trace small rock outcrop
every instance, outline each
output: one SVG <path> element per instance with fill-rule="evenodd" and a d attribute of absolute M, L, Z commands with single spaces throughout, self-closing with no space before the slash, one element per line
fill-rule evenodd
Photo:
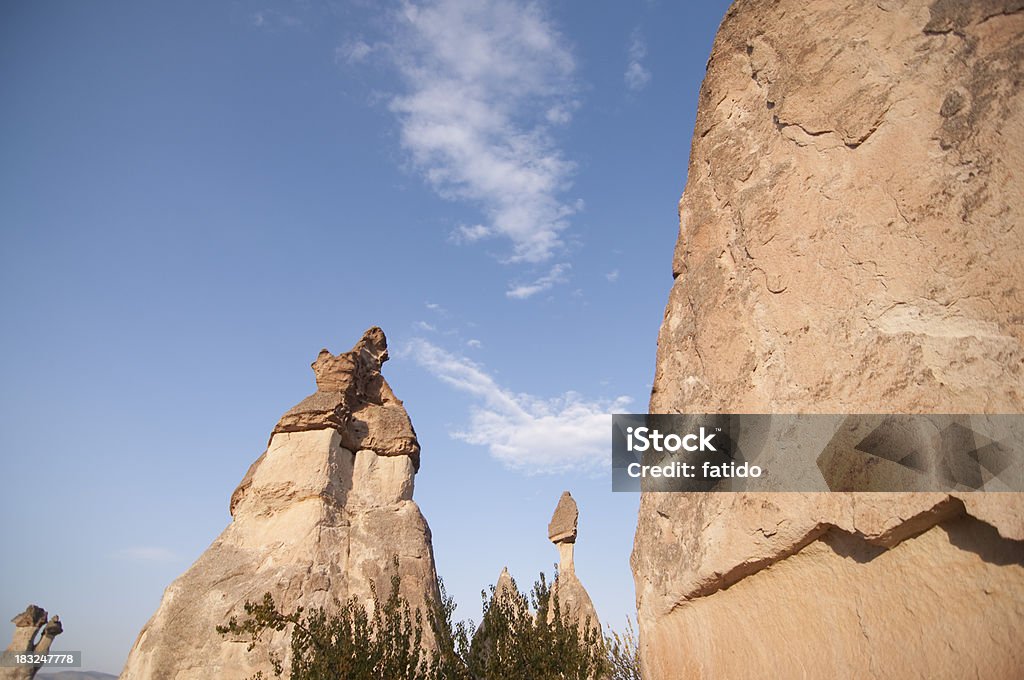
<path fill-rule="evenodd" d="M 595 608 L 589 595 L 576 574 L 574 563 L 574 549 L 577 536 L 578 508 L 569 491 L 564 491 L 560 498 L 548 527 L 549 538 L 559 550 L 559 561 L 558 574 L 551 591 L 557 597 L 561 611 L 567 611 L 573 619 L 579 622 L 581 626 L 589 625 L 600 633 L 601 625 Z"/>
<path fill-rule="evenodd" d="M 653 413 L 1024 413 L 1024 78 L 1024 5 L 1017 1 L 892 0 L 846 3 L 809 0 L 737 0 L 721 22 L 700 95 L 674 262 L 674 280 L 659 337 L 656 370 L 649 410 Z M 642 497 L 633 556 L 644 679 L 773 677 L 1024 678 L 1024 652 L 1015 633 L 1024 627 L 1024 500 L 1021 493 L 645 493 Z"/>
<path fill-rule="evenodd" d="M 15 627 L 13 638 L 6 651 L 12 653 L 20 653 L 46 655 L 50 650 L 54 638 L 63 632 L 63 627 L 58 616 L 47 619 L 47 611 L 35 605 L 29 605 L 24 612 L 17 615 L 11 620 Z M 36 675 L 41 666 L 24 665 L 4 668 L 0 666 L 0 680 L 32 680 Z"/>
<path fill-rule="evenodd" d="M 508 599 L 520 596 L 518 590 L 507 568 L 505 566 L 500 574 L 495 586 L 495 591 L 494 598 L 498 600 Z"/>
<path fill-rule="evenodd" d="M 388 356 L 385 334 L 377 327 L 369 329 L 351 351 L 335 355 L 323 349 L 312 365 L 318 390 L 286 413 L 274 429 L 267 449 L 251 466 L 230 499 L 231 523 L 198 560 L 167 589 L 158 610 L 139 634 L 121 676 L 123 680 L 172 680 L 205 679 L 242 680 L 261 670 L 269 674 L 268 650 L 288 658 L 288 630 L 264 636 L 270 643 L 247 653 L 245 640 L 220 637 L 215 628 L 235 616 L 243 620 L 245 600 L 258 600 L 269 591 L 283 612 L 302 606 L 336 610 L 352 596 L 368 606 L 372 603 L 371 582 L 386 593 L 397 555 L 402 594 L 413 607 L 422 607 L 428 598 L 438 598 L 436 575 L 429 528 L 412 497 L 421 452 L 410 419 L 380 372 Z"/>

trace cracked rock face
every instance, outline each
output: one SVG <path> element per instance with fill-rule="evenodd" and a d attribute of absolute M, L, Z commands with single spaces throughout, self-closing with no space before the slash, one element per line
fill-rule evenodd
<path fill-rule="evenodd" d="M 702 88 L 674 259 L 675 280 L 661 327 L 651 413 L 1024 413 L 1024 248 L 1019 227 L 1024 220 L 1024 3 L 996 0 L 973 3 L 919 0 L 852 3 L 740 0 L 733 5 L 719 29 Z M 1024 653 L 1012 636 L 1024 626 L 1024 504 L 1019 493 L 644 494 L 633 553 L 644 678 L 829 677 L 1024 677 Z"/>
<path fill-rule="evenodd" d="M 267 449 L 252 465 L 231 498 L 232 522 L 183 575 L 169 586 L 158 609 L 137 638 L 121 676 L 124 680 L 244 679 L 261 670 L 269 677 L 268 649 L 288 659 L 288 631 L 264 635 L 266 643 L 247 653 L 247 641 L 221 637 L 214 628 L 235 616 L 243 620 L 245 600 L 258 601 L 269 591 L 282 611 L 290 612 L 298 606 L 335 610 L 353 595 L 365 605 L 372 603 L 370 584 L 387 593 L 396 555 L 403 594 L 413 607 L 422 606 L 427 597 L 438 597 L 430 531 L 411 494 L 420 451 L 408 416 L 379 371 L 387 356 L 386 340 L 380 328 L 371 328 L 350 352 L 335 356 L 324 350 L 313 364 L 319 390 L 285 414 L 272 435 Z"/>

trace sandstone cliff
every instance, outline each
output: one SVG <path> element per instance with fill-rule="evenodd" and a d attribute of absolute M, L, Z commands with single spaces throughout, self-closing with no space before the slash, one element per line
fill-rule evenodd
<path fill-rule="evenodd" d="M 674 263 L 675 278 L 660 333 L 651 413 L 1021 413 L 1024 409 L 1024 97 L 1024 4 L 1017 0 L 843 3 L 787 0 L 739 0 L 726 15 L 714 45 L 700 97 Z M 1024 652 L 1016 640 L 1024 622 L 1024 502 L 1019 494 L 644 494 L 633 555 L 645 678 L 1024 678 Z"/>
<path fill-rule="evenodd" d="M 429 528 L 411 494 L 420 451 L 408 414 L 379 371 L 388 357 L 386 340 L 380 328 L 371 328 L 350 352 L 335 356 L 324 350 L 313 364 L 318 391 L 287 412 L 275 428 L 265 453 L 252 465 L 230 499 L 232 522 L 199 559 L 167 589 L 159 608 L 138 637 L 120 678 L 127 680 L 245 679 L 260 669 L 268 673 L 267 646 L 247 653 L 245 640 L 223 639 L 214 629 L 234 615 L 244 619 L 243 604 L 271 592 L 281 610 L 290 611 L 297 606 L 322 606 L 331 611 L 353 595 L 369 606 L 371 582 L 387 593 L 394 556 L 398 556 L 403 595 L 416 607 L 438 594 Z M 286 656 L 288 630 L 272 636 L 269 647 Z"/>

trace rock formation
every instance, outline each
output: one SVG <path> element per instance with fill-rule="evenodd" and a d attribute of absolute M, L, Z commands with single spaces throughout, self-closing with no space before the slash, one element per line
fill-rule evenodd
<path fill-rule="evenodd" d="M 15 632 L 11 643 L 6 651 L 10 653 L 19 653 L 45 655 L 50 651 L 53 639 L 64 631 L 58 615 L 47 620 L 47 611 L 35 605 L 29 605 L 24 612 L 17 615 L 11 620 L 15 627 Z M 21 666 L 0 667 L 0 680 L 30 680 L 35 677 L 40 667 L 36 665 L 19 665 Z"/>
<path fill-rule="evenodd" d="M 499 600 L 513 598 L 519 596 L 519 591 L 506 567 L 504 567 L 496 583 L 495 588 L 494 599 Z"/>
<path fill-rule="evenodd" d="M 1021 413 L 1024 408 L 1024 95 L 1024 5 L 1018 1 L 889 0 L 867 3 L 782 0 L 738 0 L 721 23 L 701 91 L 674 261 L 675 278 L 660 333 L 651 413 Z M 643 494 L 633 556 L 645 679 L 777 677 L 1024 678 L 1024 650 L 1016 639 L 1024 624 L 1024 503 L 1020 494 L 998 493 Z"/>
<path fill-rule="evenodd" d="M 271 649 L 287 658 L 289 630 L 273 634 L 269 644 L 247 653 L 245 640 L 222 638 L 214 629 L 234 615 L 243 620 L 245 600 L 259 600 L 269 591 L 283 612 L 302 606 L 335 610 L 353 595 L 367 606 L 372 602 L 371 583 L 387 593 L 396 555 L 403 595 L 414 608 L 439 595 L 429 529 L 412 496 L 420 449 L 408 415 L 379 371 L 388 357 L 385 335 L 378 327 L 369 329 L 351 351 L 335 356 L 323 349 L 313 365 L 318 390 L 286 413 L 274 429 L 266 451 L 253 463 L 230 499 L 231 523 L 195 563 L 167 589 L 158 610 L 139 634 L 121 676 L 123 680 L 243 679 L 262 669 L 268 673 L 267 652 Z"/>
<path fill-rule="evenodd" d="M 577 534 L 578 508 L 570 493 L 566 490 L 561 496 L 548 527 L 549 538 L 558 548 L 560 558 L 557 577 L 552 587 L 552 592 L 558 599 L 561 610 L 566 611 L 583 626 L 588 625 L 596 629 L 600 635 L 601 628 L 599 619 L 590 597 L 574 571 L 574 550 Z"/>

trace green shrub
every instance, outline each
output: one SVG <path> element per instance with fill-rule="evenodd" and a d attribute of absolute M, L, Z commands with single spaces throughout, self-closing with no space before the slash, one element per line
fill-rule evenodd
<path fill-rule="evenodd" d="M 246 619 L 240 622 L 235 617 L 217 629 L 220 634 L 247 636 L 250 651 L 260 645 L 267 630 L 279 632 L 291 627 L 291 658 L 287 676 L 282 659 L 271 653 L 272 676 L 303 680 L 620 680 L 635 680 L 640 676 L 628 674 L 629 660 L 636 657 L 631 625 L 626 639 L 614 634 L 604 641 L 590 621 L 576 622 L 561 606 L 542 572 L 528 597 L 515 586 L 500 593 L 492 586 L 489 595 L 482 593 L 485 607 L 481 624 L 473 633 L 472 622 L 452 623 L 455 606 L 439 579 L 440 602 L 430 602 L 425 612 L 413 610 L 400 593 L 400 578 L 393 575 L 388 597 L 381 599 L 372 585 L 373 607 L 369 612 L 353 597 L 337 613 L 328 615 L 322 607 L 308 610 L 300 607 L 290 614 L 281 612 L 268 592 L 260 603 L 245 602 Z M 425 631 L 429 631 L 435 644 L 427 651 Z M 252 680 L 266 680 L 262 671 L 254 675 Z"/>

